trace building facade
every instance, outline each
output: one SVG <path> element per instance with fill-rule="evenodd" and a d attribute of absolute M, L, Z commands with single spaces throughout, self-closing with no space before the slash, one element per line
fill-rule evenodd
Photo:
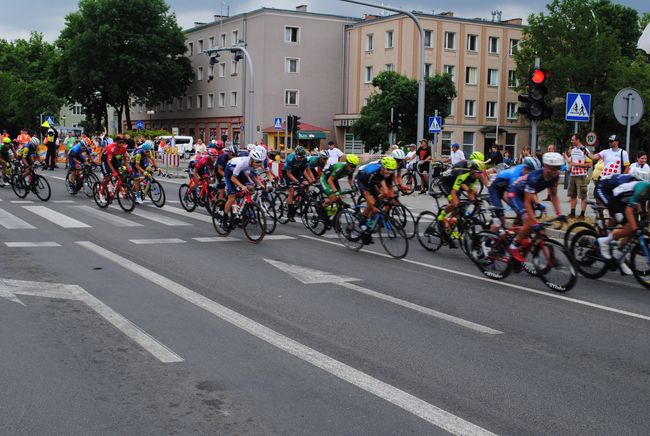
<path fill-rule="evenodd" d="M 517 115 L 518 95 L 516 91 L 514 52 L 522 36 L 521 20 L 497 21 L 457 18 L 448 12 L 437 15 L 415 13 L 425 30 L 425 76 L 450 72 L 456 85 L 457 95 L 451 105 L 450 115 L 446 118 L 443 131 L 436 147 L 436 156 L 448 154 L 452 143 L 460 143 L 466 154 L 474 150 L 484 151 L 495 142 L 506 147 L 513 155 L 529 144 L 529 127 L 524 118 Z M 362 144 L 352 133 L 351 129 L 367 99 L 375 90 L 371 83 L 374 76 L 385 70 L 392 70 L 414 79 L 419 76 L 419 33 L 413 21 L 405 15 L 391 15 L 386 17 L 368 16 L 361 21 L 347 26 L 345 34 L 345 68 L 344 111 L 334 117 L 335 137 L 347 152 L 360 152 Z"/>
<path fill-rule="evenodd" d="M 214 47 L 227 47 L 244 43 L 253 63 L 254 85 L 253 141 L 265 141 L 273 146 L 278 142 L 284 142 L 284 134 L 268 133 L 269 127 L 273 127 L 275 118 L 286 119 L 287 114 L 299 115 L 302 122 L 317 128 L 304 141 L 306 145 L 320 145 L 321 141 L 333 137 L 333 115 L 343 111 L 343 70 L 345 26 L 359 20 L 332 15 L 308 13 L 306 6 L 299 6 L 295 11 L 264 8 L 231 17 L 216 17 L 213 22 L 196 26 L 186 31 L 187 55 L 192 63 L 194 79 L 186 94 L 170 103 L 153 108 L 138 106 L 131 108 L 132 120 L 144 121 L 145 127 L 170 129 L 177 127 L 180 135 L 188 135 L 205 140 L 224 137 L 238 144 L 247 140 L 245 123 L 247 119 L 251 82 L 245 59 L 235 61 L 233 53 L 222 51 L 212 66 L 205 51 Z"/>

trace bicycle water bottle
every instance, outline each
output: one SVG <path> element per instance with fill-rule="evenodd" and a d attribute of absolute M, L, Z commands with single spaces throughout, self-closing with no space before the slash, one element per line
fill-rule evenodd
<path fill-rule="evenodd" d="M 328 206 L 326 210 L 327 212 L 327 216 L 331 218 L 335 213 L 336 211 L 336 207 L 332 204 Z"/>

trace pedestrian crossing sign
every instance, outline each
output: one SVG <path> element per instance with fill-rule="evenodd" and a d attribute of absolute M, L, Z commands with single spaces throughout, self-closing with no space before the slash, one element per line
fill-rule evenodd
<path fill-rule="evenodd" d="M 565 118 L 567 121 L 584 122 L 588 122 L 590 119 L 590 107 L 591 95 L 582 93 L 567 93 L 566 100 L 566 114 Z"/>
<path fill-rule="evenodd" d="M 50 125 L 55 125 L 55 117 L 53 116 L 46 116 L 45 119 Z"/>
<path fill-rule="evenodd" d="M 281 130 L 283 129 L 282 126 L 283 121 L 281 117 L 276 117 L 274 120 L 274 129 L 277 130 Z"/>
<path fill-rule="evenodd" d="M 429 117 L 429 133 L 440 133 L 442 129 L 442 120 L 441 116 L 432 116 L 434 117 Z"/>

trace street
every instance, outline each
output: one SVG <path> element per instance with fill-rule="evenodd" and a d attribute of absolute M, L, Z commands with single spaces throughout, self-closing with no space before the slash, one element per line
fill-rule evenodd
<path fill-rule="evenodd" d="M 64 187 L 65 171 L 41 172 L 52 185 L 52 199 L 44 204 L 31 194 L 19 202 L 9 186 L 0 189 L 0 351 L 0 434 L 491 434 L 645 434 L 650 426 L 650 293 L 630 278 L 613 271 L 596 281 L 580 277 L 575 288 L 567 294 L 554 293 L 527 273 L 513 274 L 501 283 L 485 278 L 460 250 L 425 251 L 415 239 L 409 240 L 409 253 L 403 261 L 388 258 L 378 242 L 356 253 L 343 248 L 331 234 L 316 238 L 299 222 L 282 225 L 258 245 L 248 243 L 240 228 L 220 239 L 204 210 L 186 213 L 178 201 L 178 180 L 162 180 L 168 201 L 161 210 L 147 202 L 128 215 L 116 206 L 101 211 L 89 197 L 68 195 Z M 416 217 L 426 199 L 406 198 Z"/>

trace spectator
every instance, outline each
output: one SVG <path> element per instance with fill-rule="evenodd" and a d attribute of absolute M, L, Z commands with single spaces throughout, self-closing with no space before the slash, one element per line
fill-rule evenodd
<path fill-rule="evenodd" d="M 570 171 L 568 189 L 568 194 L 570 201 L 571 211 L 568 218 L 576 218 L 575 214 L 577 199 L 580 198 L 581 202 L 581 208 L 580 219 L 584 219 L 587 203 L 587 190 L 588 178 L 587 173 L 591 165 L 586 155 L 583 151 L 583 145 L 579 135 L 575 134 L 571 138 L 571 146 L 564 156 L 570 166 Z"/>
<path fill-rule="evenodd" d="M 633 170 L 637 170 L 650 171 L 650 165 L 647 164 L 647 153 L 644 151 L 639 151 L 637 155 L 637 162 L 631 164 L 629 170 L 631 173 Z"/>
<path fill-rule="evenodd" d="M 532 155 L 531 152 L 531 148 L 529 147 L 524 147 L 521 152 L 517 162 L 519 163 L 517 164 L 522 164 L 524 158 Z"/>
<path fill-rule="evenodd" d="M 505 150 L 503 156 L 503 162 L 505 167 L 508 168 L 512 166 L 513 166 L 514 161 L 510 154 L 511 153 L 507 150 Z"/>
<path fill-rule="evenodd" d="M 548 144 L 547 147 L 547 152 L 556 152 L 556 146 L 553 144 Z M 565 189 L 567 189 L 566 168 L 566 164 L 562 171 L 566 172 L 565 173 L 565 186 L 564 184 Z M 547 197 L 543 200 L 546 201 L 551 201 L 550 196 L 550 194 L 547 189 Z M 540 161 L 542 160 L 542 156 L 540 152 L 537 157 Z M 566 156 L 565 159 L 566 161 Z"/>
<path fill-rule="evenodd" d="M 46 133 L 44 143 L 47 147 L 47 151 L 45 161 L 45 169 L 54 170 L 54 168 L 59 168 L 56 164 L 56 158 L 58 146 L 58 133 L 54 128 L 49 128 Z"/>
<path fill-rule="evenodd" d="M 445 163 L 450 163 L 451 165 L 455 165 L 455 164 L 464 160 L 465 160 L 465 156 L 462 150 L 460 150 L 460 146 L 458 143 L 454 143 L 451 148 L 451 152 L 450 153 L 449 158 L 444 160 Z"/>
<path fill-rule="evenodd" d="M 431 151 L 426 139 L 422 139 L 420 142 L 420 147 L 417 151 L 418 159 L 418 171 L 421 175 L 422 179 L 422 184 L 420 194 L 423 194 L 427 192 L 429 184 L 429 176 L 430 162 L 432 159 Z"/>
<path fill-rule="evenodd" d="M 68 158 L 68 154 L 71 148 L 74 146 L 75 142 L 76 142 L 72 131 L 68 131 L 64 144 L 65 144 L 65 148 L 64 155 L 65 153 L 66 164 L 65 168 L 67 169 L 69 165 Z"/>
<path fill-rule="evenodd" d="M 329 140 L 328 145 L 329 157 L 327 162 L 324 168 L 325 169 L 329 168 L 332 165 L 338 162 L 339 162 L 340 158 L 344 154 L 341 150 L 336 147 L 334 142 Z"/>
<path fill-rule="evenodd" d="M 410 143 L 408 147 L 409 150 L 406 155 L 406 167 L 409 169 L 413 168 L 413 165 L 417 163 L 417 157 L 416 146 L 414 143 Z"/>
<path fill-rule="evenodd" d="M 134 150 L 136 145 L 134 140 L 131 137 L 128 133 L 124 135 L 124 141 L 126 145 L 127 150 L 129 153 L 133 151 Z"/>
<path fill-rule="evenodd" d="M 610 148 L 603 150 L 596 154 L 592 154 L 583 146 L 582 150 L 590 159 L 595 160 L 602 159 L 604 162 L 604 166 L 600 176 L 599 181 L 606 179 L 616 174 L 628 173 L 630 164 L 628 154 L 625 150 L 620 149 L 620 138 L 616 135 L 611 135 L 609 138 L 609 144 Z"/>
<path fill-rule="evenodd" d="M 492 167 L 490 173 L 494 173 L 502 169 L 503 165 L 503 157 L 500 151 L 500 146 L 496 143 L 491 146 L 491 150 L 485 163 L 490 163 Z"/>
<path fill-rule="evenodd" d="M 207 146 L 204 144 L 202 139 L 198 138 L 194 146 L 195 154 L 198 155 L 203 155 L 207 150 Z"/>

